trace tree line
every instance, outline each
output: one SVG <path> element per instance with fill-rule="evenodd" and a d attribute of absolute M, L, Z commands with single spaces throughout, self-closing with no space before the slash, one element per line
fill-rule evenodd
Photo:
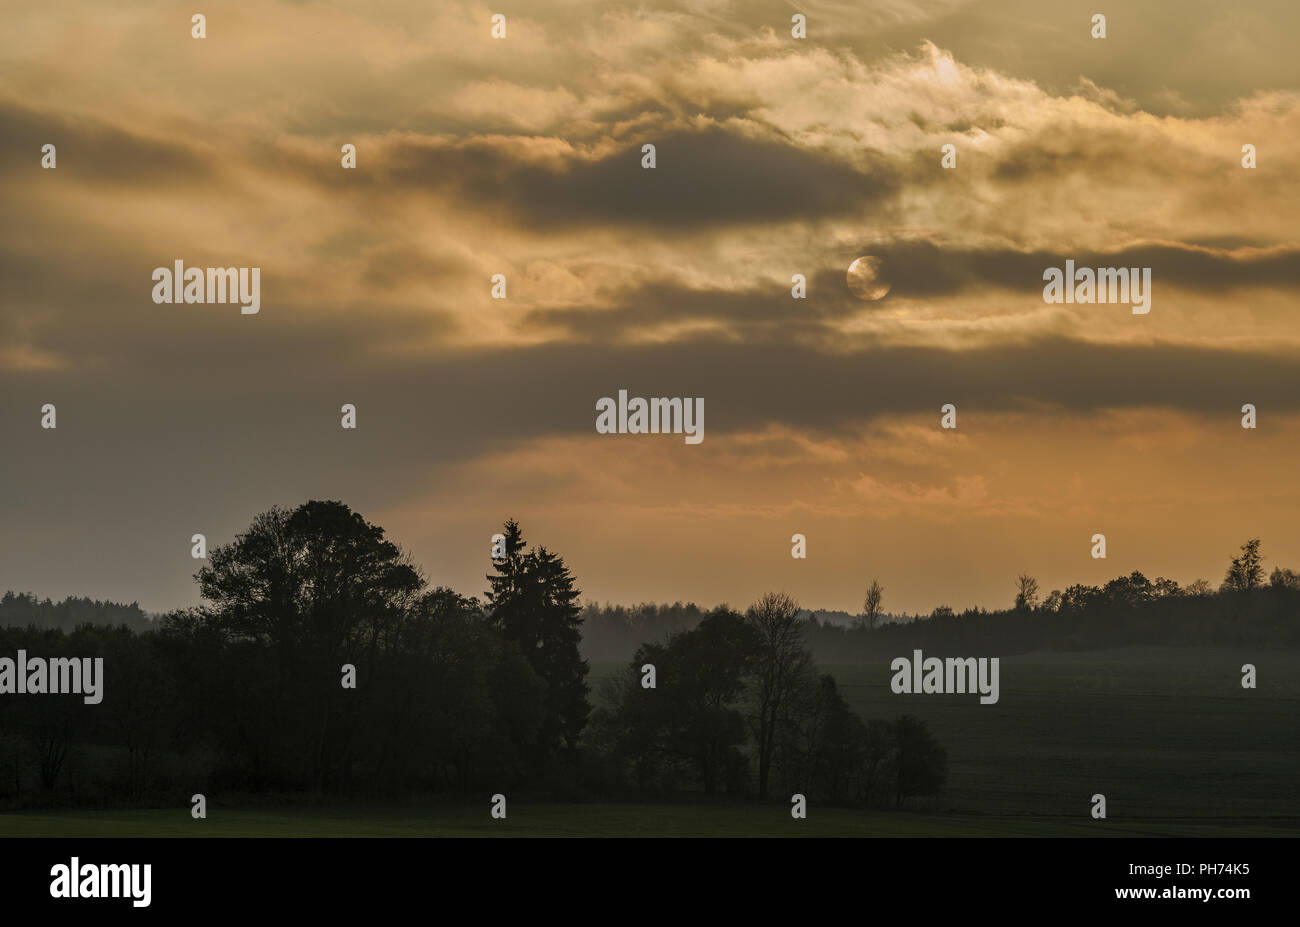
<path fill-rule="evenodd" d="M 844 664 L 888 660 L 915 647 L 994 655 L 1014 655 L 1039 650 L 1091 650 L 1137 645 L 1251 645 L 1300 646 L 1300 572 L 1279 566 L 1265 570 L 1260 539 L 1249 539 L 1231 561 L 1218 588 L 1202 578 L 1183 586 L 1169 578 L 1150 579 L 1138 570 L 1096 586 L 1074 584 L 1040 597 L 1038 580 L 1026 573 L 1017 577 L 1008 609 L 968 608 L 959 612 L 944 604 L 923 615 L 891 614 L 884 611 L 884 588 L 876 578 L 869 582 L 860 613 L 833 621 L 824 613 L 803 612 L 805 640 L 817 661 Z M 586 647 L 604 657 L 626 659 L 635 649 L 630 640 L 656 639 L 697 625 L 706 612 L 692 603 L 669 606 L 639 605 L 632 608 L 590 605 L 584 610 Z"/>
<path fill-rule="evenodd" d="M 109 625 L 125 625 L 134 630 L 146 630 L 154 627 L 154 622 L 136 601 L 128 605 L 71 596 L 57 603 L 47 598 L 42 600 L 31 594 L 8 591 L 0 599 L 0 626 L 36 626 L 71 631 L 84 624 Z"/>
<path fill-rule="evenodd" d="M 575 580 L 559 554 L 526 544 L 518 523 L 507 522 L 483 599 L 428 585 L 418 567 L 375 526 L 342 503 L 313 501 L 295 508 L 264 511 L 231 543 L 213 549 L 196 578 L 204 604 L 140 623 L 135 605 L 118 614 L 101 602 L 76 607 L 121 622 L 11 626 L 15 620 L 76 612 L 20 595 L 0 601 L 0 656 L 104 657 L 103 702 L 87 707 L 77 695 L 0 696 L 0 801 L 17 804 L 188 802 L 190 794 L 400 798 L 429 793 L 474 794 L 509 790 L 556 798 L 692 791 L 770 796 L 796 791 L 824 800 L 899 804 L 942 787 L 946 755 L 922 723 L 910 718 L 864 723 L 849 710 L 831 678 L 817 673 L 805 636 L 810 626 L 791 599 L 772 593 L 742 614 L 718 608 L 661 641 L 645 642 L 625 674 L 593 701 L 580 645 L 583 615 Z M 645 666 L 653 664 L 654 688 L 643 686 Z"/>

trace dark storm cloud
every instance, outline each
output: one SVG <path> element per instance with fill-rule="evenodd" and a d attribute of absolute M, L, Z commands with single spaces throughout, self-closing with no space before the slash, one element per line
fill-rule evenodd
<path fill-rule="evenodd" d="M 260 383 L 267 392 L 290 393 L 320 386 L 315 376 L 301 376 L 299 361 L 328 359 L 331 369 L 347 377 L 370 370 L 373 351 L 425 342 L 454 333 L 460 325 L 454 313 L 424 306 L 414 309 L 365 302 L 336 304 L 326 313 L 300 294 L 312 291 L 310 283 L 262 259 L 261 313 L 245 317 L 232 305 L 154 304 L 152 270 L 158 264 L 170 265 L 173 255 L 141 257 L 132 249 L 121 251 L 106 243 L 102 250 L 76 249 L 77 273 L 66 273 L 68 254 L 57 238 L 57 229 L 37 224 L 40 238 L 52 242 L 48 248 L 22 258 L 0 250 L 0 277 L 4 283 L 0 338 L 23 336 L 34 347 L 58 359 L 61 369 L 47 381 L 51 389 L 99 378 L 114 389 L 129 392 L 141 382 L 168 392 L 184 393 L 193 377 L 202 377 L 207 388 L 239 391 L 239 384 Z M 423 265 L 450 276 L 464 271 L 454 262 L 420 261 L 417 255 L 383 249 L 363 265 L 362 276 L 386 283 L 407 279 Z M 232 264 L 231 256 L 195 249 L 185 256 L 189 268 Z M 13 373 L 18 380 L 35 374 Z"/>
<path fill-rule="evenodd" d="M 260 340 L 268 342 L 245 370 L 237 364 L 237 345 L 247 342 L 227 327 L 209 326 L 165 357 L 148 358 L 152 343 L 130 373 L 106 374 L 87 369 L 0 375 L 7 396 L 2 427 L 12 437 L 15 467 L 32 469 L 17 484 L 52 492 L 39 442 L 54 440 L 35 427 L 40 403 L 62 396 L 57 441 L 118 448 L 124 465 L 140 459 L 140 446 L 189 461 L 202 434 L 215 443 L 237 436 L 238 456 L 262 460 L 261 477 L 286 480 L 295 467 L 330 470 L 342 459 L 373 457 L 377 480 L 394 471 L 416 473 L 543 435 L 593 435 L 596 400 L 626 387 L 634 395 L 703 396 L 708 401 L 710 436 L 781 423 L 800 429 L 842 429 L 878 416 L 936 411 L 945 401 L 988 413 L 1048 405 L 1072 411 L 1159 406 L 1194 412 L 1232 413 L 1243 397 L 1277 412 L 1300 409 L 1300 357 L 1166 344 L 1120 347 L 1059 338 L 960 351 L 918 346 L 866 345 L 834 355 L 774 339 L 749 345 L 708 338 L 668 345 L 602 345 L 598 350 L 574 344 L 456 351 L 420 357 L 359 357 L 354 344 L 320 334 L 304 344 L 291 328 L 268 329 Z M 366 441 L 341 444 L 336 416 L 342 402 L 357 403 Z M 211 447 L 212 459 L 194 467 L 222 469 L 232 462 Z M 63 465 L 81 466 L 79 453 Z"/>
<path fill-rule="evenodd" d="M 1108 251 L 1020 251 L 1009 249 L 953 249 L 926 240 L 873 246 L 863 251 L 882 257 L 882 276 L 893 284 L 893 292 L 899 296 L 932 297 L 956 294 L 971 287 L 994 286 L 1027 291 L 1042 291 L 1044 269 L 1064 266 L 1065 259 L 1074 259 L 1076 267 L 1152 267 L 1154 286 L 1222 292 L 1235 287 L 1260 286 L 1294 287 L 1300 284 L 1300 248 L 1283 247 L 1265 250 L 1223 251 L 1186 244 L 1149 244 Z"/>
<path fill-rule="evenodd" d="M 468 384 L 478 399 L 457 424 L 471 432 L 560 430 L 586 434 L 593 428 L 595 399 L 626 387 L 635 395 L 694 395 L 708 398 L 712 425 L 719 432 L 747 429 L 778 421 L 799 428 L 836 428 L 882 415 L 935 411 L 947 400 L 988 411 L 1014 410 L 1038 403 L 1075 411 L 1161 405 L 1194 412 L 1234 411 L 1224 395 L 1250 395 L 1255 402 L 1292 411 L 1300 406 L 1300 357 L 1168 345 L 1114 346 L 1057 338 L 1017 345 L 963 350 L 878 345 L 836 355 L 776 341 L 754 345 L 707 339 L 673 346 L 541 347 L 489 355 L 462 365 L 437 365 L 435 394 L 451 390 L 456 383 Z M 490 371 L 511 370 L 511 377 L 493 381 Z M 519 390 L 521 381 L 536 388 Z"/>
<path fill-rule="evenodd" d="M 609 308 L 563 307 L 532 310 L 523 320 L 524 329 L 562 333 L 566 338 L 578 341 L 616 340 L 670 323 L 709 322 L 744 331 L 748 336 L 773 335 L 784 339 L 800 331 L 830 330 L 830 322 L 861 310 L 864 304 L 848 293 L 843 269 L 833 268 L 810 275 L 807 299 L 793 302 L 789 284 L 778 281 L 769 286 L 739 290 L 699 289 L 671 283 L 650 283 L 643 286 L 601 294 L 601 304 Z"/>
<path fill-rule="evenodd" d="M 111 185 L 145 185 L 152 186 L 197 183 L 214 173 L 215 164 L 185 145 L 142 136 L 95 119 L 83 117 L 63 117 L 34 111 L 10 102 L 0 102 L 0 170 L 17 172 L 26 169 L 38 175 L 41 171 L 42 145 L 54 144 L 57 151 L 57 177 L 80 179 Z"/>
<path fill-rule="evenodd" d="M 448 192 L 471 208 L 491 208 L 529 226 L 555 228 L 600 224 L 686 228 L 860 214 L 879 205 L 898 189 L 899 177 L 881 158 L 865 155 L 869 165 L 861 171 L 825 153 L 775 139 L 750 138 L 713 127 L 699 131 L 648 132 L 607 157 L 592 160 L 575 156 L 561 160 L 524 157 L 521 148 L 493 139 L 407 144 L 389 153 L 386 163 L 378 166 L 376 184 L 414 190 L 431 189 Z M 656 144 L 657 168 L 641 168 L 641 144 Z"/>

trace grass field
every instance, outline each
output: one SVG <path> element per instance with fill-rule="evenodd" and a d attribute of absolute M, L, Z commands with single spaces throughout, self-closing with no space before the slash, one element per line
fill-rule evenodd
<path fill-rule="evenodd" d="M 811 808 L 807 820 L 794 820 L 782 804 L 634 804 L 614 803 L 511 805 L 506 820 L 491 820 L 485 803 L 478 807 L 400 808 L 374 806 L 340 810 L 296 809 L 279 811 L 210 808 L 206 821 L 192 821 L 187 808 L 92 812 L 67 811 L 0 815 L 0 838 L 20 836 L 101 837 L 146 836 L 415 837 L 426 836 L 845 836 L 897 837 L 902 836 L 1085 836 L 1089 837 L 1295 835 L 1295 823 L 1255 821 L 1243 826 L 1242 821 L 1123 820 L 1093 821 L 1085 815 L 1040 819 L 1005 815 L 935 814 Z"/>
<path fill-rule="evenodd" d="M 834 674 L 853 710 L 866 719 L 912 714 L 926 720 L 949 753 L 948 788 L 922 810 L 896 812 L 811 806 L 807 820 L 792 820 L 787 804 L 728 802 L 542 804 L 511 802 L 507 820 L 492 820 L 483 804 L 420 806 L 371 805 L 332 809 L 292 806 L 231 807 L 213 799 L 207 821 L 193 821 L 187 806 L 168 810 L 61 811 L 0 814 L 0 836 L 725 836 L 1094 836 L 1223 835 L 1300 836 L 1300 653 L 1196 648 L 1134 648 L 1086 653 L 1039 653 L 1001 660 L 999 703 L 983 707 L 976 696 L 900 696 L 890 692 L 888 664 L 822 667 Z M 1095 822 L 1089 814 L 1091 795 L 1106 794 L 1109 819 Z M 1258 667 L 1258 689 L 1242 690 L 1240 666 L 1249 662 Z M 593 690 L 618 664 L 592 665 Z"/>
<path fill-rule="evenodd" d="M 1109 818 L 1165 815 L 1218 818 L 1286 815 L 1300 820 L 1300 654 L 1234 653 L 1154 648 L 1092 654 L 1035 655 L 1001 661 L 1001 696 L 997 705 L 981 706 L 977 698 L 958 696 L 898 696 L 888 689 L 888 667 L 832 668 L 852 707 L 864 717 L 887 717 L 905 710 L 927 720 L 950 754 L 950 784 L 943 800 L 952 807 L 995 813 L 1069 814 L 1081 812 L 1094 792 L 1107 795 Z M 1257 690 L 1242 690 L 1240 666 L 1253 662 L 1261 676 Z"/>
<path fill-rule="evenodd" d="M 980 705 L 977 696 L 897 695 L 891 692 L 889 663 L 821 667 L 834 675 L 851 707 L 864 719 L 889 719 L 906 712 L 925 720 L 949 752 L 948 786 L 934 807 L 959 812 L 1069 819 L 1087 813 L 1092 794 L 1106 795 L 1110 825 L 1135 817 L 1238 822 L 1249 830 L 1253 819 L 1273 819 L 1300 836 L 1300 652 L 1196 648 L 1150 647 L 1076 653 L 1037 653 L 1000 660 L 1000 699 L 996 705 Z M 1240 667 L 1253 662 L 1258 672 L 1257 689 L 1242 690 Z M 595 664 L 592 675 L 609 675 L 618 664 Z"/>

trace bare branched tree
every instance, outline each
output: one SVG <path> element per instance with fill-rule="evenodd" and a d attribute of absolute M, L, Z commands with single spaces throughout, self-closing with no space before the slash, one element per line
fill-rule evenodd
<path fill-rule="evenodd" d="M 859 619 L 860 625 L 871 629 L 875 628 L 878 621 L 882 614 L 883 588 L 874 577 L 866 594 L 862 614 Z"/>
<path fill-rule="evenodd" d="M 746 620 L 757 633 L 757 644 L 753 674 L 753 692 L 754 712 L 749 721 L 758 744 L 759 798 L 768 798 L 769 780 L 778 728 L 791 700 L 814 670 L 812 656 L 805 644 L 805 626 L 798 616 L 798 603 L 786 593 L 767 593 L 746 611 Z"/>
<path fill-rule="evenodd" d="M 1018 578 L 1018 591 L 1015 598 L 1015 608 L 1020 611 L 1034 608 L 1038 601 L 1039 588 L 1036 579 L 1027 574 L 1021 574 Z"/>

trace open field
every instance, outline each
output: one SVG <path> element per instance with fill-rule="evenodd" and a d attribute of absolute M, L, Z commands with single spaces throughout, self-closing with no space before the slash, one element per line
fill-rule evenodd
<path fill-rule="evenodd" d="M 782 804 L 644 804 L 610 803 L 511 805 L 506 821 L 490 820 L 487 801 L 478 806 L 426 807 L 360 806 L 343 810 L 305 809 L 245 810 L 210 807 L 208 820 L 192 821 L 187 808 L 95 812 L 65 811 L 0 815 L 0 838 L 23 836 L 96 837 L 154 836 L 405 837 L 436 836 L 774 836 L 942 836 L 965 837 L 994 836 L 1285 836 L 1300 833 L 1300 821 L 1229 821 L 1129 820 L 1093 821 L 1085 815 L 1040 819 L 1002 815 L 935 814 L 812 807 L 808 819 L 796 822 Z"/>
<path fill-rule="evenodd" d="M 897 695 L 891 692 L 889 663 L 821 667 L 835 676 L 849 705 L 864 719 L 888 719 L 906 712 L 926 720 L 949 753 L 949 787 L 935 802 L 936 810 L 1040 816 L 1086 816 L 1093 793 L 1106 794 L 1110 823 L 1135 817 L 1173 817 L 1191 819 L 1292 818 L 1300 835 L 1300 652 L 1217 648 L 1152 647 L 1075 653 L 1037 653 L 1001 659 L 999 703 L 981 706 L 976 695 Z M 1240 667 L 1249 661 L 1258 668 L 1258 689 L 1242 690 Z M 617 664 L 593 664 L 592 675 L 609 675 Z"/>

